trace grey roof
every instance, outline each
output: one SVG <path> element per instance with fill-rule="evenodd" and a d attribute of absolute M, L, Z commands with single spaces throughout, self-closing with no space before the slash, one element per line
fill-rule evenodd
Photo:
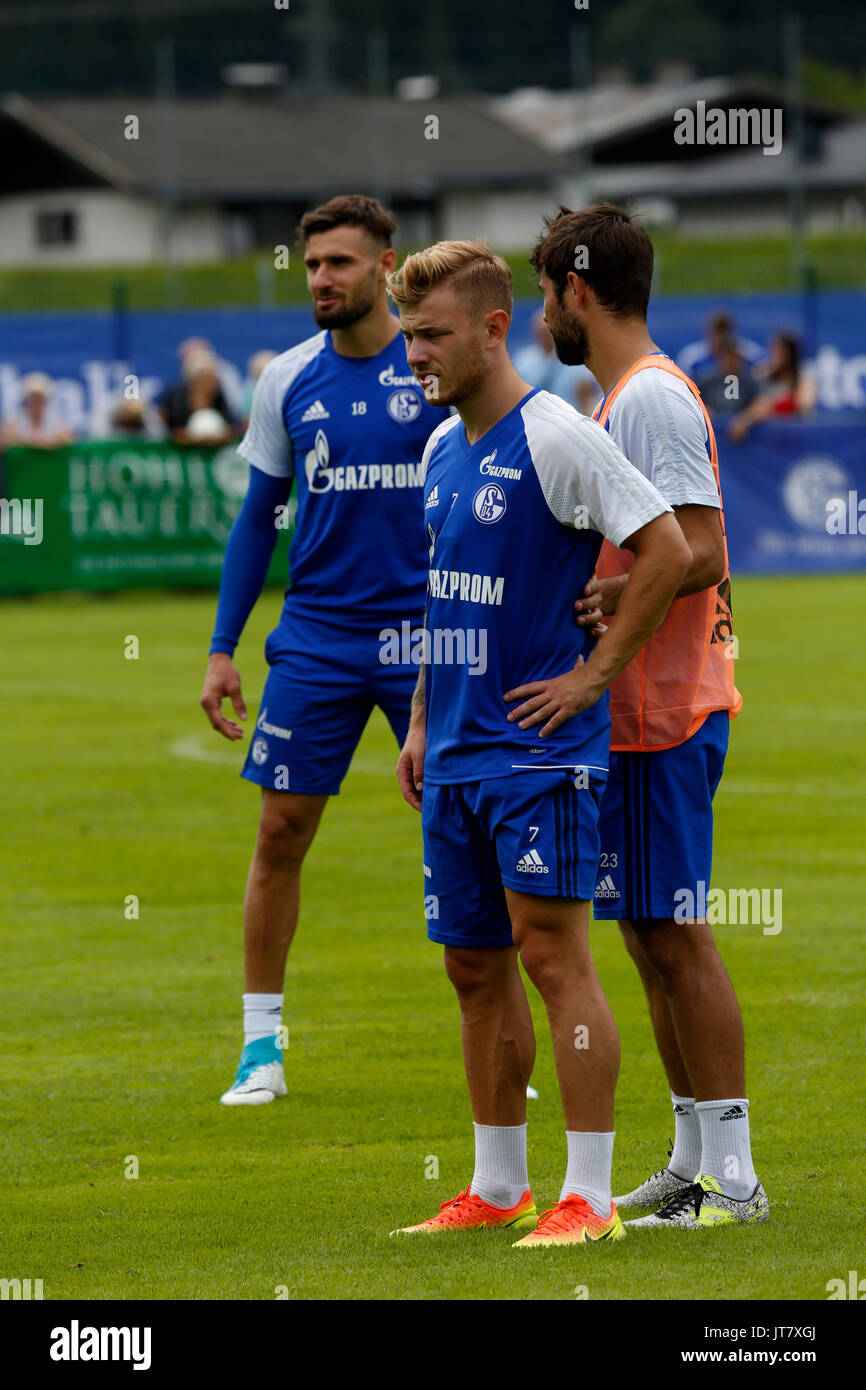
<path fill-rule="evenodd" d="M 787 107 L 784 90 L 762 78 L 746 74 L 676 83 L 662 82 L 651 84 L 609 83 L 576 91 L 553 91 L 540 88 L 519 89 L 490 103 L 495 113 L 514 128 L 537 140 L 552 152 L 562 155 L 592 149 L 602 163 L 619 147 L 641 141 L 670 142 L 674 124 L 674 113 L 681 108 L 694 108 L 698 100 L 723 108 L 760 106 Z M 840 119 L 842 113 L 824 103 L 806 101 L 803 108 L 811 121 L 820 126 Z"/>
<path fill-rule="evenodd" d="M 27 131 L 102 182 L 134 193 L 173 189 L 185 200 L 306 198 L 339 187 L 370 187 L 389 191 L 389 196 L 426 197 L 443 188 L 545 185 L 564 169 L 561 158 L 497 117 L 484 98 L 444 96 L 417 103 L 390 97 L 248 98 L 179 101 L 171 105 L 134 98 L 32 100 L 10 93 L 0 103 L 4 145 L 8 146 L 16 127 Z M 434 113 L 439 121 L 438 139 L 425 139 L 425 118 Z M 123 137 L 128 115 L 139 117 L 139 139 Z"/>
<path fill-rule="evenodd" d="M 681 201 L 715 196 L 776 195 L 785 192 L 791 179 L 794 154 L 791 142 L 786 142 L 778 155 L 765 155 L 757 148 L 725 152 L 721 146 L 711 155 L 684 163 L 665 163 L 633 165 L 598 165 L 590 169 L 588 176 L 595 192 L 604 191 L 608 196 L 671 197 Z M 806 188 L 812 191 L 858 189 L 866 193 L 866 119 L 844 122 L 825 132 L 821 151 L 816 158 L 805 161 L 801 167 L 801 179 Z"/>

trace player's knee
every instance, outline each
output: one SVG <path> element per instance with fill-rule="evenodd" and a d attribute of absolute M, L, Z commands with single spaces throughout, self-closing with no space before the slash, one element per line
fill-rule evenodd
<path fill-rule="evenodd" d="M 444 959 L 447 976 L 458 994 L 465 997 L 474 996 L 497 992 L 501 974 L 498 961 L 487 952 L 449 947 L 444 948 Z"/>
<path fill-rule="evenodd" d="M 289 865 L 300 867 L 314 837 L 316 824 L 310 824 L 309 818 L 300 813 L 295 808 L 269 805 L 262 811 L 256 846 L 256 858 L 266 864 L 282 867 Z"/>
<path fill-rule="evenodd" d="M 557 974 L 553 962 L 543 953 L 533 950 L 526 953 L 521 953 L 521 959 L 528 976 L 545 1001 L 552 1000 L 557 992 Z"/>
<path fill-rule="evenodd" d="M 528 933 L 520 945 L 520 959 L 529 978 L 547 1003 L 554 1003 L 558 997 L 573 989 L 576 974 L 581 974 L 590 963 L 588 959 L 584 961 L 581 955 L 571 951 L 567 963 L 563 959 L 561 946 L 555 933 L 545 932 Z"/>
<path fill-rule="evenodd" d="M 656 972 L 666 990 L 674 988 L 681 979 L 694 978 L 694 972 L 708 952 L 715 953 L 716 949 L 712 938 L 700 927 L 685 923 L 666 922 L 655 924 L 647 924 L 637 933 L 639 944 L 645 957 Z"/>

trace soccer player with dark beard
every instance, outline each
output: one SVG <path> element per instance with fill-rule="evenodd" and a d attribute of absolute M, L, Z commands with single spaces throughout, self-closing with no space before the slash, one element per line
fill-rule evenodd
<path fill-rule="evenodd" d="M 201 702 L 213 727 L 230 741 L 242 738 L 241 726 L 222 714 L 221 701 L 229 698 L 239 719 L 247 718 L 239 676 L 231 657 L 262 588 L 292 488 L 296 484 L 296 529 L 290 552 L 291 581 L 280 618 L 264 649 L 270 668 L 242 776 L 262 788 L 259 828 L 244 898 L 245 992 L 243 996 L 244 1045 L 235 1082 L 221 1098 L 229 1106 L 260 1105 L 286 1094 L 281 1041 L 285 965 L 298 920 L 301 870 L 329 796 L 337 794 L 373 707 L 383 709 L 400 745 L 405 737 L 418 665 L 383 659 L 383 629 L 418 628 L 423 621 L 427 560 L 424 538 L 421 458 L 426 441 L 444 413 L 427 402 L 407 363 L 404 342 L 386 296 L 385 279 L 397 261 L 391 247 L 395 217 L 375 199 L 354 194 L 334 199 L 304 216 L 299 231 L 318 333 L 269 362 L 256 385 L 248 429 L 238 451 L 251 463 L 249 490 L 227 543 L 216 622 Z"/>
<path fill-rule="evenodd" d="M 593 901 L 596 918 L 616 920 L 642 979 L 675 1116 L 675 1140 L 669 1163 L 616 1201 L 619 1208 L 655 1207 L 659 1210 L 627 1225 L 695 1228 L 767 1219 L 770 1205 L 753 1167 L 745 1079 L 743 1024 L 737 999 L 702 908 L 712 873 L 713 796 L 722 775 L 731 721 L 743 704 L 734 684 L 731 591 L 716 444 L 711 421 L 695 385 L 653 341 L 646 326 L 654 253 L 648 234 L 622 208 L 606 203 L 549 218 L 532 257 L 544 298 L 545 315 L 561 361 L 587 364 L 605 394 L 594 414 L 642 477 L 649 479 L 673 508 L 694 557 L 664 620 L 640 652 L 611 683 L 611 765 L 601 810 L 601 875 Z M 580 626 L 609 625 L 598 650 L 617 632 L 622 602 L 631 585 L 631 555 L 604 544 L 594 576 L 575 605 Z"/>

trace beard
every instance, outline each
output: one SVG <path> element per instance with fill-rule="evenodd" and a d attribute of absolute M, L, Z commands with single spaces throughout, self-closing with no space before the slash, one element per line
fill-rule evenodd
<path fill-rule="evenodd" d="M 558 322 L 555 329 L 551 325 L 551 333 L 557 358 L 565 365 L 584 365 L 589 353 L 589 343 L 585 329 L 575 319 L 567 323 Z"/>
<path fill-rule="evenodd" d="M 556 355 L 565 367 L 582 367 L 589 356 L 589 342 L 587 331 L 578 319 L 563 312 L 562 303 L 557 302 L 556 322 L 547 321 Z"/>
<path fill-rule="evenodd" d="M 349 327 L 368 314 L 374 308 L 377 298 L 377 285 L 375 275 L 369 282 L 357 288 L 353 294 L 348 294 L 342 302 L 330 308 L 321 308 L 314 303 L 313 308 L 313 317 L 318 327 L 325 329 L 339 329 Z"/>

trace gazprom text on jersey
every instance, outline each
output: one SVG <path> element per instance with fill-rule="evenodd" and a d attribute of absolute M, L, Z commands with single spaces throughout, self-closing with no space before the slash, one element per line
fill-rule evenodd
<path fill-rule="evenodd" d="M 460 571 L 431 569 L 429 573 L 430 597 L 443 599 L 456 598 L 473 602 L 500 606 L 503 600 L 504 584 L 504 577 L 499 576 L 494 579 L 488 575 Z"/>

